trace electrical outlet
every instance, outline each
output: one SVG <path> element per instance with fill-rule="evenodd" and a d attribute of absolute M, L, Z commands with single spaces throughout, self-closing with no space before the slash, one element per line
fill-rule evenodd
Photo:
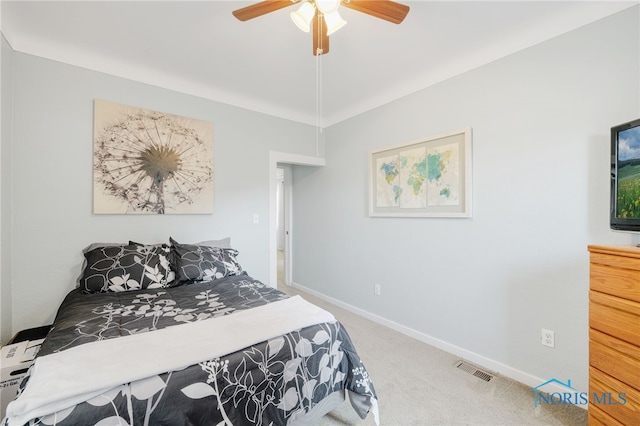
<path fill-rule="evenodd" d="M 381 296 L 379 295 L 381 295 L 381 286 L 376 284 L 375 286 L 374 284 L 374 291 L 375 295 Z"/>
<path fill-rule="evenodd" d="M 554 349 L 555 345 L 554 331 L 543 329 L 541 329 L 541 345 L 549 347 Z"/>

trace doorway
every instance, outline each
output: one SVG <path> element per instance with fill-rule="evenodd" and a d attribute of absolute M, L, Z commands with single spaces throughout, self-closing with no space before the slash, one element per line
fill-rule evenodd
<path fill-rule="evenodd" d="M 293 221 L 292 214 L 292 195 L 293 180 L 292 175 L 293 165 L 310 166 L 318 167 L 325 165 L 325 159 L 320 157 L 314 157 L 296 154 L 271 151 L 269 154 L 269 204 L 270 208 L 269 227 L 269 285 L 278 288 L 278 242 L 277 221 L 278 213 L 277 190 L 278 184 L 277 179 L 278 173 L 277 168 L 284 166 L 285 169 L 284 176 L 285 181 L 287 176 L 286 167 L 289 167 L 289 181 L 288 187 L 289 199 L 288 207 L 284 210 L 289 212 L 287 226 L 289 231 L 284 240 L 285 244 L 285 249 L 283 252 L 283 271 L 284 285 L 291 285 L 293 280 L 292 237 L 291 229 Z"/>

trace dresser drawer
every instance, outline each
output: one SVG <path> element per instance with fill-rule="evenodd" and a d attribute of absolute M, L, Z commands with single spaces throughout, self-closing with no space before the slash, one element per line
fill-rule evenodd
<path fill-rule="evenodd" d="M 637 424 L 640 417 L 640 391 L 629 386 L 617 380 L 593 367 L 590 367 L 589 395 L 590 407 L 595 406 L 602 411 L 619 422 L 626 425 L 633 425 Z M 599 396 L 600 400 L 596 400 L 595 395 Z M 622 398 L 618 395 L 623 394 Z"/>
<path fill-rule="evenodd" d="M 597 330 L 632 344 L 640 346 L 640 303 L 630 301 L 616 297 L 594 291 L 590 291 L 589 322 L 590 327 Z"/>
<path fill-rule="evenodd" d="M 598 331 L 591 329 L 589 339 L 589 364 L 594 367 L 607 374 L 614 377 L 640 391 L 640 374 L 636 374 L 640 371 L 640 347 L 635 346 Z"/>
<path fill-rule="evenodd" d="M 619 422 L 604 412 L 594 405 L 590 405 L 588 408 L 588 426 L 625 426 L 624 424 Z"/>
<path fill-rule="evenodd" d="M 592 264 L 590 270 L 590 289 L 596 291 L 620 297 L 638 302 L 640 302 L 640 271 L 636 270 L 619 268 L 598 264 Z"/>
<path fill-rule="evenodd" d="M 636 246 L 621 246 L 617 247 L 611 246 L 589 246 L 590 258 L 591 265 L 598 264 L 607 265 L 619 268 L 640 271 L 640 247 Z"/>

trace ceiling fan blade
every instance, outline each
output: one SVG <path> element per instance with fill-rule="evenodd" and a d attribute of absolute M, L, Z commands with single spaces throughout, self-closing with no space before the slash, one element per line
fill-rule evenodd
<path fill-rule="evenodd" d="M 401 23 L 407 15 L 409 11 L 410 7 L 390 0 L 343 0 L 342 3 L 343 6 L 396 24 Z"/>
<path fill-rule="evenodd" d="M 232 13 L 239 21 L 246 21 L 266 14 L 289 6 L 298 2 L 300 0 L 267 0 L 233 11 Z"/>
<path fill-rule="evenodd" d="M 313 34 L 313 55 L 316 56 L 328 53 L 329 51 L 329 37 L 327 34 L 327 26 L 323 14 L 319 14 L 317 10 L 315 16 L 314 14 L 312 30 Z"/>

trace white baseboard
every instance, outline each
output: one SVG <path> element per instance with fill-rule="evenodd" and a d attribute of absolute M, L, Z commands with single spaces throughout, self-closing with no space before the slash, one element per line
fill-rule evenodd
<path fill-rule="evenodd" d="M 405 326 L 380 316 L 325 295 L 294 282 L 292 282 L 292 287 L 297 288 L 303 291 L 348 311 L 405 335 L 459 357 L 477 366 L 528 386 L 533 389 L 548 381 L 549 379 L 540 378 L 463 348 Z M 555 383 L 549 383 L 539 390 L 549 394 L 555 392 L 564 393 L 567 389 Z M 587 405 L 578 405 L 578 406 L 587 410 Z M 532 405 L 533 403 L 533 393 L 532 395 Z"/>

